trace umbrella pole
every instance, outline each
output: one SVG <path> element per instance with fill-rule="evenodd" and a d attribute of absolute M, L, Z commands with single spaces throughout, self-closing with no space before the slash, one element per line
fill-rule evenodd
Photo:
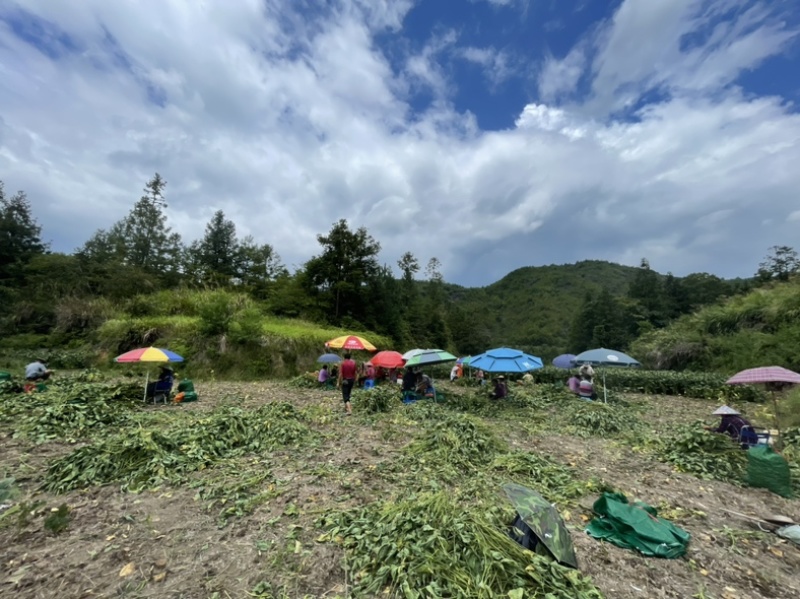
<path fill-rule="evenodd" d="M 778 405 L 774 389 L 770 393 L 773 402 L 774 418 L 774 423 L 778 433 L 778 438 L 776 444 L 776 448 L 779 452 L 783 447 L 778 410 Z"/>
<path fill-rule="evenodd" d="M 607 397 L 606 378 L 606 374 L 604 368 L 603 370 L 603 376 L 604 396 L 604 403 L 608 404 L 607 403 Z"/>
<path fill-rule="evenodd" d="M 146 403 L 147 399 L 147 391 L 149 380 L 149 368 L 146 372 L 146 381 L 144 389 L 143 401 Z"/>

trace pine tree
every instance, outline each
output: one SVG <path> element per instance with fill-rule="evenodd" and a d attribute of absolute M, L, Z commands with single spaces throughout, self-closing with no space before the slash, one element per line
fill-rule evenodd
<path fill-rule="evenodd" d="M 17 286 L 22 284 L 23 272 L 25 266 L 33 257 L 45 253 L 47 248 L 41 239 L 41 228 L 33 216 L 29 200 L 24 192 L 20 191 L 9 198 L 5 195 L 2 181 L 0 181 L 0 285 L 7 286 Z"/>

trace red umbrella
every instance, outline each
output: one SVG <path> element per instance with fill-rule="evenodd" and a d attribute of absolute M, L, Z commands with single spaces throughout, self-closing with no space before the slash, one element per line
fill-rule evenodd
<path fill-rule="evenodd" d="M 728 384 L 764 384 L 769 385 L 773 383 L 792 384 L 800 384 L 800 374 L 782 367 L 773 366 L 748 369 L 744 370 L 734 375 L 725 382 Z M 773 388 L 771 392 L 775 414 L 775 424 L 778 431 L 778 438 L 782 445 L 780 426 L 778 419 L 778 408 Z"/>
<path fill-rule="evenodd" d="M 402 367 L 404 362 L 402 355 L 398 352 L 394 351 L 380 351 L 370 361 L 373 366 L 385 368 L 389 369 Z"/>

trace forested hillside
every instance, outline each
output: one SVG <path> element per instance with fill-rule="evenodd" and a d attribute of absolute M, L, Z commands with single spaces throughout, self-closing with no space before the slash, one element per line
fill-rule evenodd
<path fill-rule="evenodd" d="M 649 366 L 662 369 L 715 370 L 733 372 L 756 365 L 779 365 L 795 370 L 800 370 L 800 279 L 791 278 L 784 282 L 778 282 L 756 289 L 745 295 L 732 298 L 718 305 L 713 305 L 681 318 L 666 328 L 645 334 L 633 344 L 632 351 Z"/>
<path fill-rule="evenodd" d="M 235 224 L 217 210 L 200 238 L 188 244 L 169 228 L 166 182 L 156 173 L 124 218 L 97 232 L 72 253 L 51 252 L 24 191 L 9 195 L 0 187 L 0 345 L 11 354 L 43 348 L 82 355 L 119 352 L 144 343 L 199 343 L 216 362 L 232 362 L 219 357 L 245 338 L 250 347 L 276 346 L 276 330 L 287 340 L 310 339 L 342 331 L 361 331 L 397 348 L 439 347 L 470 355 L 494 346 L 511 345 L 549 359 L 559 353 L 603 345 L 625 350 L 638 336 L 662 329 L 681 316 L 792 271 L 796 256 L 791 248 L 776 248 L 753 280 L 726 281 L 705 272 L 681 278 L 654 272 L 644 258 L 638 268 L 598 261 L 521 268 L 488 287 L 471 289 L 445 283 L 436 257 L 423 266 L 410 251 L 396 258 L 396 269 L 385 265 L 380 243 L 364 228 L 353 229 L 342 219 L 318 237 L 318 251 L 293 273 L 288 270 L 271 244 L 238 235 Z M 285 357 L 258 368 L 264 372 L 289 358 Z M 313 353 L 310 345 L 287 343 Z"/>

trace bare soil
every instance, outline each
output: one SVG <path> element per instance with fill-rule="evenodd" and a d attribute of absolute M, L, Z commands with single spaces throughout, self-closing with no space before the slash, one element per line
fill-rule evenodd
<path fill-rule="evenodd" d="M 249 593 L 261 582 L 282 586 L 286 597 L 347 596 L 347 586 L 340 549 L 314 541 L 320 533 L 312 524 L 321 514 L 374 501 L 393 492 L 375 471 L 382 462 L 390 461 L 410 438 L 410 432 L 392 423 L 356 415 L 346 417 L 336 392 L 288 389 L 279 383 L 242 383 L 210 382 L 196 386 L 202 400 L 196 403 L 147 409 L 205 411 L 225 401 L 253 407 L 267 401 L 289 401 L 303 407 L 317 406 L 315 426 L 324 437 L 318 445 L 299 451 L 281 451 L 263 458 L 271 470 L 275 496 L 249 514 L 220 526 L 219 507 L 209 510 L 192 487 L 167 487 L 138 494 L 126 493 L 110 485 L 55 497 L 37 490 L 50 460 L 73 450 L 75 445 L 52 443 L 37 446 L 11 437 L 11 430 L 0 432 L 0 474 L 15 477 L 23 493 L 15 502 L 28 502 L 21 516 L 0 520 L 0 596 L 23 599 L 80 598 L 148 598 L 221 599 L 260 596 Z M 507 438 L 517 448 L 540 452 L 613 484 L 632 499 L 640 499 L 659 508 L 661 514 L 692 534 L 689 555 L 677 560 L 650 559 L 593 539 L 582 531 L 596 497 L 585 497 L 577 510 L 564 514 L 572 533 L 581 568 L 610 599 L 703 598 L 729 599 L 800 598 L 800 549 L 744 519 L 730 514 L 725 509 L 753 516 L 783 514 L 800 522 L 800 500 L 785 500 L 767 491 L 705 481 L 680 473 L 621 442 L 515 429 Z M 629 396 L 628 400 L 642 407 L 642 416 L 656 427 L 707 418 L 714 405 L 685 398 Z M 72 518 L 66 531 L 57 535 L 44 530 L 43 519 L 64 502 L 70 507 Z M 501 435 L 509 429 L 505 422 L 489 420 Z"/>

